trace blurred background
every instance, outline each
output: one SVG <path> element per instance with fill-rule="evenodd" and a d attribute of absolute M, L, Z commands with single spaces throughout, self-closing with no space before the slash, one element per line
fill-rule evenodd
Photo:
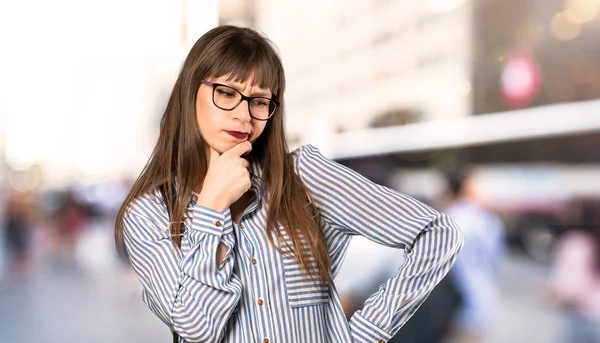
<path fill-rule="evenodd" d="M 113 244 L 113 221 L 122 200 L 148 158 L 157 136 L 158 124 L 181 63 L 197 37 L 218 24 L 247 25 L 265 33 L 279 48 L 288 80 L 286 124 L 290 148 L 309 143 L 319 147 L 324 154 L 375 181 L 412 196 L 450 214 L 465 233 L 465 246 L 455 267 L 393 341 L 402 342 L 600 342 L 600 43 L 600 0 L 310 0 L 300 1 L 250 0 L 0 1 L 0 342 L 170 342 L 170 331 L 141 303 L 141 287 L 126 260 L 119 258 Z M 403 260 L 402 251 L 380 247 L 356 237 L 336 282 L 349 317 L 386 278 L 396 273 Z"/>

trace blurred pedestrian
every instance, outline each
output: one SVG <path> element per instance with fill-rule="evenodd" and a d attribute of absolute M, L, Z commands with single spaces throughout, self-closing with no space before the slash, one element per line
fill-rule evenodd
<path fill-rule="evenodd" d="M 472 170 L 466 169 L 446 173 L 447 190 L 442 205 L 443 210 L 451 216 L 463 231 L 465 239 L 464 248 L 449 275 L 455 282 L 461 297 L 461 304 L 454 321 L 453 332 L 449 340 L 451 342 L 486 342 L 489 338 L 488 333 L 494 321 L 494 315 L 498 309 L 499 303 L 498 270 L 505 253 L 504 225 L 498 216 L 486 209 L 477 202 L 477 194 L 474 184 L 474 174 Z"/>
<path fill-rule="evenodd" d="M 552 275 L 549 285 L 549 297 L 552 302 L 563 309 L 566 316 L 564 333 L 557 341 L 561 343 L 600 343 L 600 206 L 594 201 L 583 199 L 578 199 L 570 203 L 562 220 L 565 228 L 570 229 L 560 237 L 555 250 L 552 269 Z"/>
<path fill-rule="evenodd" d="M 29 276 L 31 271 L 31 220 L 30 216 L 32 203 L 29 194 L 13 190 L 9 190 L 5 199 L 5 213 L 2 225 L 3 227 L 4 239 L 6 250 L 7 262 L 6 273 L 19 278 L 25 278 Z"/>

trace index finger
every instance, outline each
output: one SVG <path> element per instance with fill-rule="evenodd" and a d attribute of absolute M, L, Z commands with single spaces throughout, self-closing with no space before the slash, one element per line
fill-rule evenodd
<path fill-rule="evenodd" d="M 240 157 L 245 153 L 250 152 L 252 149 L 252 145 L 249 141 L 245 141 L 241 143 L 240 143 L 223 153 L 223 155 L 230 155 Z"/>

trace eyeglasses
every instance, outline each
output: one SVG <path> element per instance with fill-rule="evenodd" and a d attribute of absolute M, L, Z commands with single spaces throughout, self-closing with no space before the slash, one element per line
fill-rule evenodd
<path fill-rule="evenodd" d="M 255 119 L 265 121 L 272 117 L 276 111 L 278 106 L 278 102 L 272 99 L 264 97 L 247 97 L 237 90 L 229 86 L 204 80 L 201 80 L 202 83 L 213 87 L 212 99 L 215 106 L 224 110 L 230 111 L 236 108 L 242 101 L 246 100 L 248 104 L 248 108 L 250 116 Z"/>

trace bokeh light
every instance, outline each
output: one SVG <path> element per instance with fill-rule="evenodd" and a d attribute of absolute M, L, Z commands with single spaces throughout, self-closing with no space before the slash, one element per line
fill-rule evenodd
<path fill-rule="evenodd" d="M 577 24 L 581 24 L 592 21 L 597 17 L 600 6 L 600 1 L 596 0 L 568 0 L 566 4 L 565 14 L 567 19 L 572 22 Z"/>
<path fill-rule="evenodd" d="M 582 29 L 581 24 L 576 22 L 572 21 L 566 12 L 563 12 L 556 14 L 552 20 L 550 27 L 550 31 L 555 38 L 559 40 L 564 41 L 571 40 L 577 38 L 581 33 Z"/>

